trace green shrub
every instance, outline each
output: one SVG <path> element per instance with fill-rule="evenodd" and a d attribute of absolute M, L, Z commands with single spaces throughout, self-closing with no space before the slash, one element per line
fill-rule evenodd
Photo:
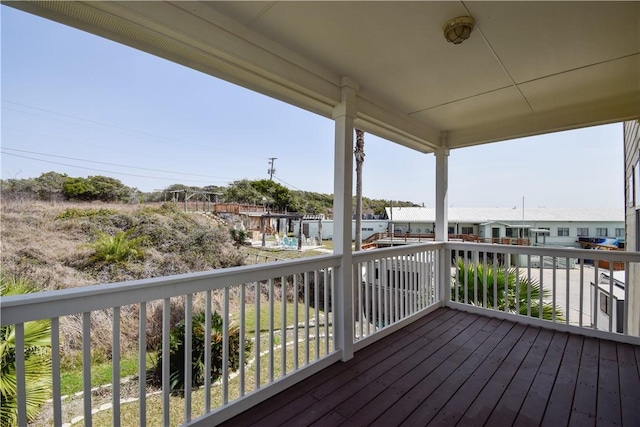
<path fill-rule="evenodd" d="M 185 362 L 185 347 L 184 343 L 185 331 L 185 323 L 182 321 L 170 330 L 170 388 L 173 393 L 184 394 Z M 192 387 L 203 386 L 207 374 L 205 370 L 205 313 L 198 313 L 192 316 Z M 211 366 L 210 377 L 212 382 L 221 377 L 223 368 L 222 358 L 223 354 L 223 330 L 222 317 L 214 312 L 211 318 Z M 229 329 L 229 370 L 235 370 L 239 369 L 240 353 L 239 327 L 235 326 Z M 162 381 L 162 354 L 160 351 L 150 377 L 159 385 Z M 251 350 L 251 341 L 245 340 L 243 347 L 246 357 Z"/>
<path fill-rule="evenodd" d="M 39 320 L 24 323 L 24 350 L 25 362 L 27 419 L 32 420 L 37 416 L 40 407 L 50 395 L 51 383 L 51 326 L 49 320 Z M 15 325 L 0 326 L 0 426 L 7 426 L 17 425 L 17 377 L 16 370 Z M 0 296 L 4 297 L 32 292 L 33 288 L 32 284 L 18 278 L 7 278 L 0 271 Z"/>
<path fill-rule="evenodd" d="M 113 236 L 99 230 L 97 240 L 89 245 L 95 252 L 92 256 L 92 261 L 103 261 L 107 263 L 114 263 L 142 258 L 144 254 L 141 246 L 143 242 L 143 237 L 131 238 L 130 236 L 132 229 L 125 232 L 119 231 Z"/>
<path fill-rule="evenodd" d="M 230 229 L 230 231 L 231 237 L 235 245 L 238 246 L 244 245 L 246 240 L 248 236 L 248 232 L 246 230 L 234 229 Z"/>

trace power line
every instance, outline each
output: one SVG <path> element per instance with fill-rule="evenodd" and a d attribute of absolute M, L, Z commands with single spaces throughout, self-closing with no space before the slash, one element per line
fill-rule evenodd
<path fill-rule="evenodd" d="M 108 173 L 116 175 L 121 175 L 137 177 L 154 179 L 158 179 L 168 181 L 174 181 L 179 178 L 172 178 L 152 176 L 136 174 L 127 173 L 123 172 L 117 172 L 106 170 L 85 167 L 69 164 L 47 160 L 40 159 L 3 151 L 0 153 L 7 155 L 48 163 L 70 167 L 98 172 Z M 189 182 L 208 183 L 211 181 L 203 180 L 197 180 L 179 179 L 183 182 Z"/>
<path fill-rule="evenodd" d="M 274 176 L 276 179 L 284 184 L 297 190 L 300 191 L 306 192 L 306 190 L 303 190 L 293 185 L 288 183 L 281 179 L 277 176 Z"/>
<path fill-rule="evenodd" d="M 166 143 L 175 142 L 179 143 L 182 145 L 187 145 L 217 152 L 220 151 L 243 157 L 264 158 L 254 154 L 232 151 L 217 147 L 193 143 L 185 142 L 172 138 L 132 129 L 84 118 L 74 115 L 62 113 L 38 107 L 11 101 L 6 99 L 2 99 L 2 102 L 33 109 L 60 116 L 97 125 L 137 134 L 162 140 Z M 32 112 L 14 110 L 22 113 L 33 114 Z"/>
<path fill-rule="evenodd" d="M 179 172 L 133 166 L 128 165 L 96 161 L 85 159 L 62 156 L 25 150 L 18 149 L 9 147 L 2 147 L 3 150 L 8 150 L 31 154 L 40 155 L 50 157 L 60 158 L 69 160 L 73 160 L 106 165 L 113 166 L 157 172 L 169 173 L 188 176 L 195 176 L 207 178 L 218 179 L 224 179 L 226 180 L 233 179 L 228 177 L 212 176 L 197 174 Z"/>

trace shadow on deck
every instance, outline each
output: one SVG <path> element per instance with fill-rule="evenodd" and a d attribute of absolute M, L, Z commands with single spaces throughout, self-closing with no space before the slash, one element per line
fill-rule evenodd
<path fill-rule="evenodd" d="M 471 426 L 606 425 L 640 426 L 640 347 L 560 332 L 444 308 L 436 311 L 394 334 L 356 353 L 352 360 L 334 365 L 226 422 L 224 425 L 288 425 L 351 426 L 374 425 L 384 426 L 465 425 Z"/>

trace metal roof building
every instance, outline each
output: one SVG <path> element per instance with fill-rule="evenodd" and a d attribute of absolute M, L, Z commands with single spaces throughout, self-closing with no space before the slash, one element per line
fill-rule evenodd
<path fill-rule="evenodd" d="M 624 222 L 624 208 L 525 208 L 523 213 L 523 208 L 462 208 L 450 207 L 448 211 L 448 223 L 471 223 L 482 224 L 496 221 L 511 222 L 538 222 Z M 387 218 L 394 222 L 431 223 L 436 221 L 436 215 L 435 208 L 417 207 L 386 207 Z"/>

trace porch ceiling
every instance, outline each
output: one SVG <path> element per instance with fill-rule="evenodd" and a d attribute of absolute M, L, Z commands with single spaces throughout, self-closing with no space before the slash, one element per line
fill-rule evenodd
<path fill-rule="evenodd" d="M 631 119 L 640 117 L 640 2 L 236 2 L 224 2 L 8 2 L 13 6 L 120 42 L 235 83 L 328 117 L 340 100 L 340 78 L 346 75 L 359 83 L 357 127 L 426 153 L 440 145 L 444 131 L 449 149 L 543 133 Z M 477 24 L 470 38 L 459 46 L 445 42 L 441 27 L 448 19 L 463 15 L 473 15 Z"/>

